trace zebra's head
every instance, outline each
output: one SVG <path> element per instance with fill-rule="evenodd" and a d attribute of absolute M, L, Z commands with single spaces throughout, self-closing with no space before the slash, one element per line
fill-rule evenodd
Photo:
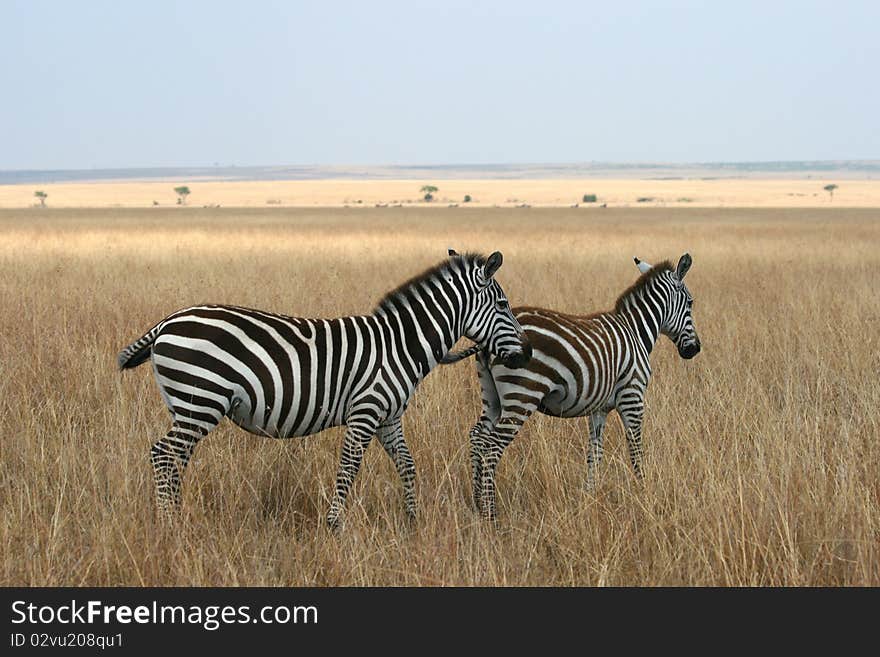
<path fill-rule="evenodd" d="M 524 331 L 513 314 L 505 293 L 494 277 L 503 260 L 502 253 L 495 251 L 483 263 L 473 268 L 470 275 L 475 291 L 474 297 L 465 312 L 463 325 L 465 337 L 482 346 L 509 367 L 516 368 L 524 366 L 531 358 L 532 349 L 526 338 Z M 449 249 L 449 257 L 459 257 L 455 250 Z"/>
<path fill-rule="evenodd" d="M 680 259 L 674 271 L 668 270 L 662 273 L 657 279 L 665 293 L 667 302 L 664 315 L 661 320 L 660 332 L 669 337 L 675 344 L 681 357 L 687 359 L 693 358 L 701 349 L 701 344 L 694 325 L 692 314 L 693 298 L 683 280 L 691 266 L 692 258 L 686 252 Z M 650 270 L 652 266 L 634 257 L 636 265 L 643 274 Z"/>

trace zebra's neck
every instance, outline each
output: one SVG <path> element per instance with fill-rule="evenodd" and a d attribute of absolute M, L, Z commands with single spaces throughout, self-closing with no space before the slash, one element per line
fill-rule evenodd
<path fill-rule="evenodd" d="M 377 309 L 374 315 L 391 341 L 391 347 L 405 369 L 410 370 L 421 380 L 433 369 L 463 335 L 463 310 L 460 306 L 461 300 L 454 294 L 444 294 L 443 282 L 435 280 L 435 286 L 422 282 L 386 301 Z"/>
<path fill-rule="evenodd" d="M 659 337 L 663 323 L 667 305 L 666 296 L 660 283 L 656 279 L 649 284 L 634 291 L 623 298 L 619 304 L 616 313 L 631 327 L 649 356 Z"/>

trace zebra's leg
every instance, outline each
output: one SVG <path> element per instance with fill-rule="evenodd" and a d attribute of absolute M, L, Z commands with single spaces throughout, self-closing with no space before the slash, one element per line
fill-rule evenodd
<path fill-rule="evenodd" d="M 478 377 L 481 388 L 481 398 L 482 406 L 480 418 L 470 431 L 469 435 L 471 464 L 472 468 L 472 492 L 474 507 L 477 512 L 481 512 L 482 486 L 482 468 L 483 456 L 489 443 L 490 436 L 500 416 L 501 406 L 498 391 L 489 364 L 489 355 L 486 350 L 477 354 L 475 360 Z"/>
<path fill-rule="evenodd" d="M 415 475 L 415 469 L 414 462 L 404 438 L 401 420 L 397 419 L 380 426 L 378 430 L 378 438 L 384 449 L 394 463 L 403 485 L 405 510 L 410 520 L 414 520 L 416 516 L 416 505 L 414 485 Z"/>
<path fill-rule="evenodd" d="M 180 505 L 181 496 L 180 492 L 182 475 L 198 442 L 209 432 L 210 428 L 191 423 L 185 419 L 175 419 L 172 428 L 164 437 L 153 444 L 151 451 L 151 461 L 154 473 L 158 508 L 161 516 L 171 518 Z"/>
<path fill-rule="evenodd" d="M 618 409 L 625 429 L 630 459 L 636 478 L 643 479 L 642 466 L 642 434 L 643 408 L 642 404 L 638 404 Z"/>
<path fill-rule="evenodd" d="M 482 468 L 483 456 L 489 443 L 489 439 L 494 426 L 491 420 L 482 415 L 481 417 L 471 430 L 469 434 L 470 448 L 470 454 L 472 470 L 472 491 L 474 507 L 477 512 L 481 511 L 482 487 Z"/>
<path fill-rule="evenodd" d="M 515 411 L 504 410 L 493 431 L 486 441 L 482 458 L 481 485 L 481 513 L 484 519 L 494 521 L 496 517 L 495 502 L 496 493 L 495 478 L 496 469 L 504 451 L 517 435 L 518 431 L 535 409 L 518 407 Z"/>
<path fill-rule="evenodd" d="M 596 470 L 600 463 L 603 457 L 603 449 L 602 436 L 607 416 L 607 412 L 603 411 L 597 411 L 589 416 L 590 430 L 590 442 L 587 455 L 587 465 L 588 467 L 586 487 L 588 491 L 594 490 L 596 481 Z"/>
<path fill-rule="evenodd" d="M 339 467 L 337 472 L 334 497 L 331 503 L 327 518 L 328 525 L 335 530 L 339 524 L 339 519 L 348 494 L 359 469 L 364 454 L 370 443 L 377 428 L 376 420 L 366 419 L 362 421 L 350 420 L 348 424 L 343 443 Z"/>

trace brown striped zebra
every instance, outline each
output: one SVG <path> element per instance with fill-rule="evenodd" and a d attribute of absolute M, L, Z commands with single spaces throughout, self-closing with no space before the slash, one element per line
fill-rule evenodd
<path fill-rule="evenodd" d="M 335 527 L 363 456 L 375 434 L 395 465 L 403 485 L 406 515 L 415 517 L 414 463 L 404 439 L 401 418 L 415 389 L 463 335 L 500 359 L 520 364 L 529 358 L 522 332 L 494 275 L 503 262 L 498 251 L 487 258 L 473 254 L 455 255 L 388 293 L 371 315 L 330 319 L 303 319 L 232 306 L 209 305 L 186 308 L 165 318 L 118 355 L 120 369 L 132 368 L 150 359 L 159 390 L 172 416 L 172 429 L 152 446 L 151 456 L 160 510 L 167 512 L 179 504 L 181 476 L 197 444 L 226 416 L 251 433 L 276 438 L 306 436 L 334 426 L 347 425 L 328 523 Z"/>
<path fill-rule="evenodd" d="M 654 267 L 635 259 L 642 276 L 619 297 L 612 311 L 582 316 L 531 307 L 513 309 L 532 347 L 531 361 L 519 368 L 495 359 L 478 345 L 449 355 L 442 362 L 447 365 L 476 353 L 477 371 L 482 390 L 482 413 L 470 433 L 474 504 L 486 519 L 495 518 L 495 472 L 502 453 L 534 411 L 564 418 L 590 416 L 587 486 L 594 486 L 596 468 L 603 457 L 602 434 L 608 412 L 616 410 L 623 421 L 633 470 L 641 478 L 642 432 L 645 393 L 651 373 L 649 356 L 661 333 L 673 340 L 682 358 L 691 359 L 701 350 L 692 317 L 693 298 L 682 280 L 691 266 L 691 257 L 685 253 L 674 270 L 668 260 Z"/>

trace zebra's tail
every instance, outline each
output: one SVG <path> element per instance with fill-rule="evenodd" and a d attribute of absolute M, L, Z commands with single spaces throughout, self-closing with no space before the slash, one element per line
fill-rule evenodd
<path fill-rule="evenodd" d="M 117 362 L 120 370 L 134 368 L 146 361 L 150 356 L 153 343 L 159 332 L 161 323 L 156 325 L 152 328 L 140 338 L 123 349 L 119 354 L 117 358 Z"/>
<path fill-rule="evenodd" d="M 440 364 L 446 365 L 453 364 L 470 357 L 478 353 L 484 349 L 483 345 L 476 344 L 461 351 L 451 351 L 444 356 L 440 361 Z"/>

